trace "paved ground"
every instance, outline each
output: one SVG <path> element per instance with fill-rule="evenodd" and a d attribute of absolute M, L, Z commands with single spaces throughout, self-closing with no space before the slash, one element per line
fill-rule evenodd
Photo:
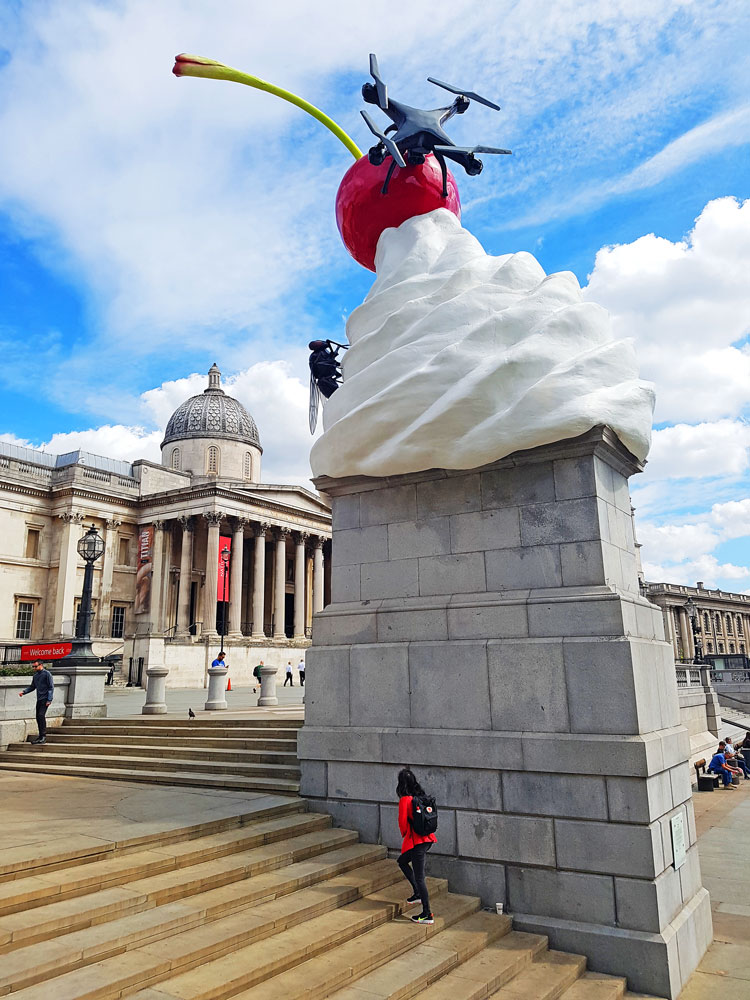
<path fill-rule="evenodd" d="M 167 689 L 166 699 L 168 711 L 166 716 L 187 717 L 189 707 L 199 716 L 217 717 L 221 714 L 228 718 L 237 717 L 277 716 L 302 718 L 304 711 L 302 701 L 304 689 L 295 684 L 294 688 L 277 686 L 277 697 L 280 703 L 277 707 L 257 709 L 258 693 L 253 694 L 252 688 L 237 688 L 227 693 L 226 698 L 228 706 L 226 713 L 205 713 L 203 707 L 207 698 L 207 692 L 204 688 L 178 689 Z M 105 688 L 105 700 L 109 718 L 142 717 L 141 710 L 145 702 L 145 691 L 140 688 L 112 688 Z"/>
<path fill-rule="evenodd" d="M 53 775 L 27 774 L 2 771 L 0 775 L 0 801 L 2 805 L 2 822 L 0 826 L 0 858 L 5 865 L 26 857 L 53 856 L 57 853 L 94 848 L 104 843 L 117 842 L 158 832 L 251 812 L 289 798 L 262 793 L 240 792 L 202 788 L 184 788 Z"/>
<path fill-rule="evenodd" d="M 680 1000 L 750 1000 L 750 780 L 743 779 L 733 792 L 718 790 L 712 793 L 695 793 L 694 799 L 703 881 L 710 893 L 714 926 L 714 941 L 697 970 L 680 996 Z"/>

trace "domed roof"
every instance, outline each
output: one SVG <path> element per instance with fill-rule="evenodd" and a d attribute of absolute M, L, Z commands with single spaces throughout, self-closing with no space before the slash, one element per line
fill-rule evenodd
<path fill-rule="evenodd" d="M 247 410 L 235 399 L 225 393 L 220 386 L 221 374 L 215 362 L 208 373 L 208 388 L 201 394 L 190 397 L 178 407 L 169 419 L 161 447 L 175 441 L 197 438 L 229 439 L 251 445 L 261 450 L 257 426 Z"/>

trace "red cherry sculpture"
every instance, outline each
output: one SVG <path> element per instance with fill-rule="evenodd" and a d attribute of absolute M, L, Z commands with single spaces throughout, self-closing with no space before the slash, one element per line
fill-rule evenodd
<path fill-rule="evenodd" d="M 374 260 L 379 237 L 386 228 L 398 226 L 407 219 L 442 207 L 452 212 L 460 219 L 461 213 L 458 187 L 450 171 L 447 176 L 447 198 L 442 197 L 442 173 L 434 155 L 429 154 L 423 164 L 394 169 L 386 195 L 381 191 L 391 160 L 389 156 L 380 166 L 373 166 L 365 154 L 344 175 L 338 190 L 336 200 L 336 220 L 341 237 L 350 255 L 366 268 L 375 271 Z"/>

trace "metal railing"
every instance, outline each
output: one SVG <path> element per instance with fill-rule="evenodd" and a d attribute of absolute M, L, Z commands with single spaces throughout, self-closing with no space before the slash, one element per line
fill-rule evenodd
<path fill-rule="evenodd" d="M 677 687 L 681 689 L 693 687 L 700 687 L 707 686 L 708 682 L 708 667 L 680 665 L 676 664 L 675 669 L 676 675 Z"/>

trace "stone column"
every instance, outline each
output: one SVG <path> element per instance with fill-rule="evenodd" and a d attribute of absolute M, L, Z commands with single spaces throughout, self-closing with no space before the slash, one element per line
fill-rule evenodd
<path fill-rule="evenodd" d="M 317 478 L 315 485 L 333 500 L 333 602 L 315 616 L 312 648 L 306 653 L 305 724 L 298 737 L 302 796 L 360 834 L 399 848 L 392 783 L 406 761 L 441 805 L 442 836 L 430 854 L 430 874 L 450 878 L 453 891 L 481 894 L 485 906 L 504 901 L 518 930 L 548 935 L 551 947 L 586 955 L 592 970 L 627 977 L 630 991 L 676 998 L 711 940 L 710 901 L 701 883 L 689 770 L 690 742 L 680 714 L 672 650 L 664 637 L 661 611 L 640 594 L 627 479 L 642 467 L 608 428 L 598 427 L 576 438 L 514 454 L 478 470 L 432 470 L 390 477 Z M 682 827 L 687 855 L 675 863 L 671 832 Z"/>
<path fill-rule="evenodd" d="M 674 660 L 677 661 L 679 652 L 674 622 L 673 606 L 666 604 L 663 613 L 665 628 L 665 638 L 672 644 Z"/>
<path fill-rule="evenodd" d="M 324 573 L 323 546 L 325 539 L 319 536 L 314 540 L 313 563 L 313 615 L 323 610 L 324 604 Z"/>
<path fill-rule="evenodd" d="M 242 592 L 244 541 L 244 528 L 249 523 L 247 518 L 238 517 L 233 520 L 233 528 L 230 567 L 230 600 L 228 637 L 234 639 L 242 639 L 241 625 L 242 617 Z"/>
<path fill-rule="evenodd" d="M 286 639 L 285 624 L 286 570 L 286 549 L 287 539 L 291 533 L 289 528 L 281 527 L 277 529 L 275 557 L 274 602 L 274 626 L 273 639 Z"/>
<path fill-rule="evenodd" d="M 295 541 L 294 602 L 294 639 L 305 639 L 305 544 L 309 534 L 304 532 L 298 532 Z"/>
<path fill-rule="evenodd" d="M 163 631 L 162 608 L 162 598 L 164 539 L 164 530 L 167 522 L 160 520 L 152 521 L 153 533 L 152 567 L 151 588 L 151 613 L 151 633 L 159 633 Z"/>
<path fill-rule="evenodd" d="M 107 624 L 111 624 L 111 597 L 115 556 L 115 544 L 117 540 L 117 529 L 122 523 L 121 518 L 113 517 L 106 520 L 105 550 L 103 556 L 99 598 L 99 615 L 102 620 L 108 615 L 109 620 Z"/>
<path fill-rule="evenodd" d="M 55 610 L 54 629 L 55 634 L 63 634 L 63 627 L 71 629 L 70 635 L 75 633 L 74 608 L 77 586 L 77 575 L 78 555 L 76 546 L 81 534 L 80 525 L 84 518 L 83 513 L 73 512 L 60 513 L 59 517 L 63 524 L 60 534 L 60 543 Z"/>
<path fill-rule="evenodd" d="M 190 616 L 190 601 L 192 578 L 192 556 L 194 523 L 191 516 L 181 516 L 179 520 L 182 526 L 182 542 L 180 562 L 179 592 L 178 601 L 178 617 L 176 635 L 180 637 L 185 637 L 189 636 Z"/>
<path fill-rule="evenodd" d="M 255 540 L 253 578 L 253 599 L 252 606 L 253 610 L 252 639 L 265 639 L 264 622 L 265 572 L 265 554 L 266 534 L 269 528 L 268 523 L 260 522 L 255 525 Z"/>
<path fill-rule="evenodd" d="M 691 628 L 687 611 L 683 608 L 679 608 L 678 612 L 679 614 L 680 631 L 683 654 L 683 659 L 687 661 L 693 658 L 694 652 L 692 642 Z"/>
<path fill-rule="evenodd" d="M 218 635 L 216 625 L 218 570 L 220 524 L 224 517 L 223 512 L 208 512 L 203 515 L 208 523 L 208 535 L 206 557 L 203 626 L 203 634 L 213 638 Z"/>

